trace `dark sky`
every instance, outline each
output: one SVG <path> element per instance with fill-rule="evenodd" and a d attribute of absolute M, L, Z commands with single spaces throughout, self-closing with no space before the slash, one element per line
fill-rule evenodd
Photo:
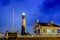
<path fill-rule="evenodd" d="M 8 29 L 8 31 L 12 31 L 12 19 L 13 7 L 14 9 L 14 17 L 15 15 L 14 20 L 14 29 L 15 31 L 19 31 L 20 32 L 21 31 L 22 19 L 22 13 L 25 12 L 26 14 L 27 28 L 27 32 L 32 33 L 33 33 L 33 27 L 36 21 L 36 19 L 39 19 L 40 22 L 44 22 L 47 23 L 53 20 L 55 24 L 60 25 L 60 0 L 0 0 L 0 32 L 5 33 Z"/>

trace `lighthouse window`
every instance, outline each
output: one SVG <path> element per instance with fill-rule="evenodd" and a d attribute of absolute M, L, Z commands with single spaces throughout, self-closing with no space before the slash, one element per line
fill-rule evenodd
<path fill-rule="evenodd" d="M 22 20 L 23 19 L 26 17 L 22 16 Z"/>

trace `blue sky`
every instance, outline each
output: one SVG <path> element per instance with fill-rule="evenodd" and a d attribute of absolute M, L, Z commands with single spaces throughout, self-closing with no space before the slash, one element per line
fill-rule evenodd
<path fill-rule="evenodd" d="M 27 32 L 32 33 L 33 33 L 33 27 L 36 21 L 36 19 L 39 19 L 40 22 L 44 22 L 47 23 L 51 21 L 52 20 L 53 20 L 55 24 L 60 25 L 60 0 L 0 0 L 0 32 L 5 33 L 8 29 L 8 31 L 12 31 L 12 17 L 13 7 L 14 9 L 14 17 L 15 15 L 14 20 L 14 30 L 17 31 L 21 32 L 22 20 L 22 13 L 25 12 L 26 14 L 27 28 Z"/>

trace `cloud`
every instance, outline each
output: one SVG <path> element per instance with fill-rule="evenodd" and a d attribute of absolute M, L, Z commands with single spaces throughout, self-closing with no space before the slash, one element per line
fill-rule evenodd
<path fill-rule="evenodd" d="M 60 10 L 60 0 L 45 0 L 42 5 L 39 6 L 39 10 L 43 13 L 50 13 L 50 14 Z"/>
<path fill-rule="evenodd" d="M 59 16 L 60 18 L 59 14 L 60 16 L 60 0 L 45 0 L 39 7 L 38 5 L 39 11 L 38 9 L 39 13 L 39 14 L 43 14 L 39 16 L 39 19 L 43 21 L 44 22 L 50 22 L 52 20 L 57 24 L 59 25 L 60 23 L 59 19 L 60 20 Z"/>
<path fill-rule="evenodd" d="M 0 6 L 5 6 L 9 4 L 10 4 L 11 0 L 0 0 Z"/>

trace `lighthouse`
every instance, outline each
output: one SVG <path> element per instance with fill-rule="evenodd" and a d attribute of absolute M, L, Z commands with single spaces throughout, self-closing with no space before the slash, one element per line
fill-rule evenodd
<path fill-rule="evenodd" d="M 22 28 L 21 33 L 22 35 L 26 33 L 26 14 L 24 13 L 22 13 Z"/>

